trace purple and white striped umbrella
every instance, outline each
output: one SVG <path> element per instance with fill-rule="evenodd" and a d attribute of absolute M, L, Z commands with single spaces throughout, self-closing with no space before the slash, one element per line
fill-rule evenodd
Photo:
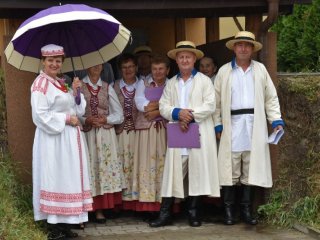
<path fill-rule="evenodd" d="M 41 47 L 48 44 L 56 44 L 64 47 L 66 58 L 63 65 L 62 71 L 67 72 L 85 69 L 105 62 L 120 54 L 128 43 L 131 38 L 131 33 L 118 21 L 113 16 L 102 10 L 81 4 L 67 4 L 65 5 L 52 7 L 41 11 L 21 24 L 5 50 L 5 54 L 9 63 L 18 69 L 38 73 L 41 69 Z"/>

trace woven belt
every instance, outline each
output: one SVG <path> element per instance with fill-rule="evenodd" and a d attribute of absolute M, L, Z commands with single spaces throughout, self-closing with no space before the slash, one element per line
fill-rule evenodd
<path fill-rule="evenodd" d="M 231 115 L 235 115 L 246 114 L 254 114 L 254 109 L 252 108 L 248 109 L 243 109 L 231 110 Z"/>

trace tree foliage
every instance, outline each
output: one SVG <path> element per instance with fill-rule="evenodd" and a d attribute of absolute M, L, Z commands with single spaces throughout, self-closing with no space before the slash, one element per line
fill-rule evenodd
<path fill-rule="evenodd" d="M 286 16 L 280 16 L 278 21 L 275 25 L 272 30 L 278 32 L 278 45 L 277 49 L 278 53 L 278 67 L 279 71 L 290 72 L 311 72 L 320 71 L 320 0 L 313 0 L 312 4 L 308 5 L 302 5 L 296 4 L 294 7 L 293 14 Z"/>

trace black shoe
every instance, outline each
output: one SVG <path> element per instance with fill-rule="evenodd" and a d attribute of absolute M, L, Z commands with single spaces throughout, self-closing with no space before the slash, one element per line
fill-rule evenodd
<path fill-rule="evenodd" d="M 105 224 L 106 222 L 106 218 L 96 218 L 95 217 L 94 222 L 100 224 Z"/>
<path fill-rule="evenodd" d="M 240 204 L 241 206 L 241 217 L 244 222 L 250 225 L 255 225 L 259 222 L 252 216 L 252 205 L 254 193 L 254 187 L 252 186 L 246 185 L 242 185 L 242 195 Z"/>
<path fill-rule="evenodd" d="M 171 209 L 172 207 L 174 198 L 162 198 L 162 201 L 159 216 L 156 220 L 152 221 L 149 222 L 149 226 L 152 227 L 160 227 L 168 225 L 171 225 L 172 223 Z"/>
<path fill-rule="evenodd" d="M 190 198 L 189 196 L 188 209 L 188 217 L 189 225 L 192 227 L 200 227 L 202 224 L 201 219 L 200 221 L 199 211 L 201 200 L 201 196 L 191 196 Z"/>
<path fill-rule="evenodd" d="M 235 200 L 235 186 L 223 186 L 223 191 L 224 209 L 224 224 L 229 225 L 234 225 L 235 223 L 233 211 Z"/>
<path fill-rule="evenodd" d="M 188 221 L 190 226 L 193 227 L 199 227 L 203 224 L 202 223 L 199 217 L 198 216 L 197 210 L 188 210 Z"/>
<path fill-rule="evenodd" d="M 249 205 L 241 205 L 241 217 L 244 222 L 250 225 L 255 225 L 259 222 L 253 217 L 252 218 L 251 210 L 251 206 Z"/>
<path fill-rule="evenodd" d="M 66 238 L 77 238 L 78 236 L 78 234 L 72 231 L 71 230 L 71 225 L 67 224 L 58 224 L 58 227 L 60 231 L 64 234 Z"/>
<path fill-rule="evenodd" d="M 47 237 L 48 240 L 66 240 L 65 235 L 58 224 L 48 224 L 49 231 Z"/>
<path fill-rule="evenodd" d="M 227 205 L 226 203 L 225 207 L 224 222 L 225 225 L 234 225 L 235 223 L 233 215 L 233 206 L 231 205 Z"/>

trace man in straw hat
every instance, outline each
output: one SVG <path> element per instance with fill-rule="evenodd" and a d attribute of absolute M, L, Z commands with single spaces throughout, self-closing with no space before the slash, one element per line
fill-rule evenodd
<path fill-rule="evenodd" d="M 138 75 L 139 79 L 146 80 L 150 80 L 151 78 L 151 66 L 152 54 L 152 50 L 149 46 L 143 45 L 134 49 L 133 53 L 136 58 L 137 58 L 138 70 Z"/>
<path fill-rule="evenodd" d="M 256 225 L 258 221 L 252 216 L 251 209 L 253 194 L 253 186 L 257 186 L 269 188 L 272 186 L 272 178 L 269 148 L 267 141 L 268 137 L 267 119 L 275 131 L 283 128 L 284 124 L 281 115 L 278 97 L 275 87 L 264 65 L 256 61 L 252 60 L 252 54 L 258 51 L 262 48 L 262 44 L 256 41 L 253 33 L 246 31 L 241 31 L 234 36 L 236 37 L 226 43 L 227 48 L 234 51 L 235 55 L 234 59 L 220 68 L 215 81 L 216 104 L 216 111 L 214 115 L 215 127 L 217 138 L 220 138 L 220 144 L 218 157 L 219 165 L 219 173 L 220 183 L 223 187 L 225 212 L 225 224 L 230 225 L 235 224 L 233 209 L 235 202 L 235 185 L 240 183 L 242 192 L 240 200 L 241 210 L 241 217 L 247 224 Z"/>
<path fill-rule="evenodd" d="M 196 123 L 199 127 L 199 131 L 194 138 L 200 139 L 200 148 L 182 148 L 186 146 L 172 148 L 168 146 L 164 168 L 162 187 L 161 192 L 162 200 L 159 218 L 149 224 L 152 227 L 158 227 L 167 225 L 171 223 L 171 208 L 175 198 L 184 198 L 189 195 L 188 204 L 188 213 L 189 225 L 193 227 L 201 226 L 201 221 L 199 215 L 199 206 L 202 195 L 220 196 L 220 190 L 219 190 L 216 141 L 214 131 L 214 125 L 212 116 L 215 109 L 215 99 L 214 88 L 210 78 L 201 73 L 196 71 L 194 67 L 196 60 L 203 57 L 203 53 L 195 47 L 195 43 L 188 41 L 181 41 L 176 44 L 176 48 L 168 52 L 168 56 L 172 59 L 175 59 L 179 69 L 179 73 L 168 81 L 159 103 L 160 114 L 172 124 L 176 123 L 181 132 L 188 132 L 191 123 Z M 184 189 L 184 180 L 189 180 Z M 181 138 L 175 141 L 181 142 Z"/>

